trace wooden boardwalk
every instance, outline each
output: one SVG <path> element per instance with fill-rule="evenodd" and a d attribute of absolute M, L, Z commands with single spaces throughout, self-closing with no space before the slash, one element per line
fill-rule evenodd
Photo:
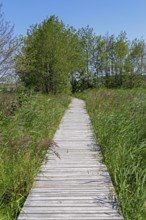
<path fill-rule="evenodd" d="M 55 135 L 54 140 L 58 145 L 59 147 L 55 149 L 61 158 L 50 152 L 48 152 L 48 160 L 42 164 L 40 171 L 35 180 L 34 186 L 30 193 L 18 218 L 18 220 L 123 220 L 123 217 L 119 214 L 117 201 L 114 191 L 106 166 L 102 162 L 102 156 L 99 147 L 96 145 L 94 136 L 90 124 L 89 116 L 86 111 L 84 102 L 74 98 L 63 118 L 59 128 Z"/>

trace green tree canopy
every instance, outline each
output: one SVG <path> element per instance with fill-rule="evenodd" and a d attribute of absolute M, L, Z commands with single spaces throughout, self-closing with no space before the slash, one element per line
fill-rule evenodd
<path fill-rule="evenodd" d="M 16 57 L 16 69 L 21 79 L 27 87 L 32 88 L 39 91 L 46 92 L 58 93 L 67 92 L 70 90 L 70 78 L 73 73 L 77 71 L 81 68 L 82 58 L 81 50 L 79 50 L 79 44 L 78 37 L 76 32 L 73 28 L 67 27 L 54 16 L 49 17 L 51 18 L 45 20 L 39 25 L 32 26 L 28 32 L 26 37 L 22 39 L 23 44 L 21 49 L 21 53 Z"/>
<path fill-rule="evenodd" d="M 32 88 L 37 91 L 56 93 L 65 93 L 71 90 L 74 92 L 96 87 L 102 84 L 107 87 L 112 88 L 126 87 L 130 88 L 139 85 L 141 77 L 146 68 L 145 49 L 145 41 L 136 39 L 131 42 L 128 40 L 125 32 L 121 32 L 117 37 L 107 34 L 104 36 L 96 36 L 92 29 L 88 26 L 77 31 L 72 27 L 67 26 L 55 16 L 52 16 L 45 20 L 40 24 L 31 26 L 27 33 L 27 37 L 21 37 L 20 51 L 16 57 L 16 70 L 21 80 L 28 88 Z"/>

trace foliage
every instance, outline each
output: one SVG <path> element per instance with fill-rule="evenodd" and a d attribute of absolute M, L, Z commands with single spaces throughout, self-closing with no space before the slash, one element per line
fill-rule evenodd
<path fill-rule="evenodd" d="M 126 220 L 144 220 L 146 215 L 145 203 L 146 199 L 146 137 L 145 133 L 146 127 L 146 91 L 141 89 L 137 90 L 108 90 L 102 89 L 102 90 L 86 92 L 80 94 L 77 96 L 85 99 L 87 104 L 87 108 L 90 115 L 93 127 L 96 135 L 97 141 L 100 145 L 104 157 L 104 161 L 108 167 L 114 184 L 115 185 L 122 211 Z"/>
<path fill-rule="evenodd" d="M 79 47 L 78 38 L 76 32 L 73 28 L 67 27 L 54 16 L 53 16 L 48 19 L 44 20 L 41 25 L 35 25 L 31 27 L 26 36 L 28 37 L 22 38 L 22 44 L 20 52 L 16 58 L 16 70 L 23 83 L 29 88 L 33 88 L 38 91 L 56 93 L 67 93 L 70 89 L 70 82 L 69 84 L 71 74 L 81 68 L 80 66 L 82 56 L 81 55 L 82 50 Z"/>
<path fill-rule="evenodd" d="M 104 36 L 97 36 L 93 33 L 93 29 L 88 26 L 86 28 L 82 28 L 79 32 L 79 38 L 84 50 L 85 69 L 77 75 L 75 84 L 73 91 L 80 91 L 91 88 L 95 88 L 100 86 L 104 86 L 108 88 L 118 88 L 122 87 L 127 88 L 139 87 L 142 83 L 142 74 L 146 71 L 145 54 L 145 42 L 142 40 L 138 40 L 136 39 L 131 42 L 127 39 L 125 32 L 121 32 L 116 38 L 114 35 L 109 36 L 108 34 Z"/>
<path fill-rule="evenodd" d="M 81 47 L 82 48 L 83 48 L 84 68 L 79 72 L 78 73 L 78 78 L 76 84 L 80 90 L 84 90 L 90 88 L 92 88 L 93 82 L 93 76 L 94 62 L 93 58 L 95 42 L 95 34 L 93 33 L 93 29 L 88 26 L 87 27 L 79 29 L 78 31 L 78 35 Z M 75 87 L 73 87 L 73 92 L 79 90 Z"/>
<path fill-rule="evenodd" d="M 40 24 L 32 25 L 29 29 L 26 37 L 22 36 L 16 40 L 13 36 L 13 26 L 11 26 L 9 22 L 5 22 L 0 4 L 0 50 L 1 54 L 0 61 L 0 80 L 5 82 L 8 81 L 15 82 L 20 80 L 29 90 L 40 91 L 44 93 L 65 93 L 81 91 L 91 88 L 96 88 L 102 86 L 109 88 L 118 88 L 122 87 L 131 88 L 141 85 L 142 81 L 142 74 L 146 72 L 145 44 L 144 40 L 135 39 L 131 42 L 128 40 L 125 32 L 121 32 L 118 36 L 106 34 L 105 36 L 99 36 L 94 33 L 93 29 L 88 26 L 75 31 L 74 27 L 65 26 L 63 22 L 59 21 L 58 17 L 52 16 L 46 19 Z M 9 78 L 5 78 L 8 74 Z"/>
<path fill-rule="evenodd" d="M 7 116 L 5 115 L 0 122 L 0 171 L 1 175 L 0 182 L 0 220 L 8 220 L 17 219 L 17 216 L 24 202 L 26 197 L 32 186 L 34 178 L 37 173 L 43 159 L 45 159 L 46 151 L 54 144 L 51 140 L 56 130 L 64 112 L 69 102 L 69 97 L 56 96 L 56 97 L 48 95 L 36 95 L 26 96 L 25 94 L 21 94 L 15 101 L 20 108 L 16 108 L 12 115 Z M 8 100 L 11 100 L 11 96 Z"/>

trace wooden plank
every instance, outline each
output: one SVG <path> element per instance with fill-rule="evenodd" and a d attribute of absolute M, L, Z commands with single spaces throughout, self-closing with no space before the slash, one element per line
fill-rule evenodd
<path fill-rule="evenodd" d="M 19 218 L 19 220 L 29 220 L 27 219 L 32 220 L 32 219 L 35 220 L 57 220 L 55 219 L 60 220 L 86 220 L 84 219 L 89 220 L 121 220 L 121 218 L 120 216 L 116 216 L 115 214 L 115 216 L 107 214 L 107 215 L 102 214 L 98 215 L 100 214 L 91 213 L 79 214 L 80 213 L 75 214 L 71 213 L 69 214 L 63 213 L 65 214 L 44 214 L 46 213 L 37 214 L 31 213 L 33 214 L 27 213 L 29 214 L 24 213 L 23 212 Z"/>
<path fill-rule="evenodd" d="M 85 108 L 85 103 L 82 101 L 74 98 L 63 118 L 58 130 L 55 135 L 54 140 L 59 147 L 54 150 L 59 156 L 58 158 L 53 151 L 49 150 L 46 156 L 47 156 L 48 160 L 43 162 L 39 172 L 35 180 L 34 185 L 30 193 L 18 218 L 18 220 L 69 220 L 103 220 L 101 219 L 108 220 L 123 220 L 123 216 L 119 213 L 119 209 L 111 180 L 106 167 L 102 162 L 102 157 L 99 146 L 96 144 L 93 131 L 90 124 L 90 120 Z"/>

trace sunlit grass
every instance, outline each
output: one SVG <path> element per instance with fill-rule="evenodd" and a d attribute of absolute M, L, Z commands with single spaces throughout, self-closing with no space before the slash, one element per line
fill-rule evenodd
<path fill-rule="evenodd" d="M 16 219 L 19 212 L 23 204 L 28 193 L 32 186 L 34 178 L 37 173 L 42 161 L 45 157 L 46 152 L 50 146 L 51 141 L 55 132 L 66 109 L 70 101 L 69 97 L 56 96 L 56 97 L 48 95 L 34 95 L 26 98 L 28 99 L 20 105 L 16 106 L 16 110 L 12 112 L 9 116 L 3 116 L 1 121 L 0 132 L 0 172 L 1 176 L 0 181 L 0 220 L 11 220 Z M 16 100 L 14 105 L 17 105 Z"/>
<path fill-rule="evenodd" d="M 126 220 L 145 220 L 145 210 L 144 205 L 146 197 L 146 192 L 145 188 L 146 180 L 146 91 L 141 89 L 137 90 L 104 90 L 93 91 L 89 91 L 76 95 L 86 100 L 88 112 L 89 112 L 94 130 L 96 135 L 97 141 L 100 145 L 104 157 L 104 161 L 107 165 L 109 170 L 118 195 L 119 200 L 124 216 Z"/>

